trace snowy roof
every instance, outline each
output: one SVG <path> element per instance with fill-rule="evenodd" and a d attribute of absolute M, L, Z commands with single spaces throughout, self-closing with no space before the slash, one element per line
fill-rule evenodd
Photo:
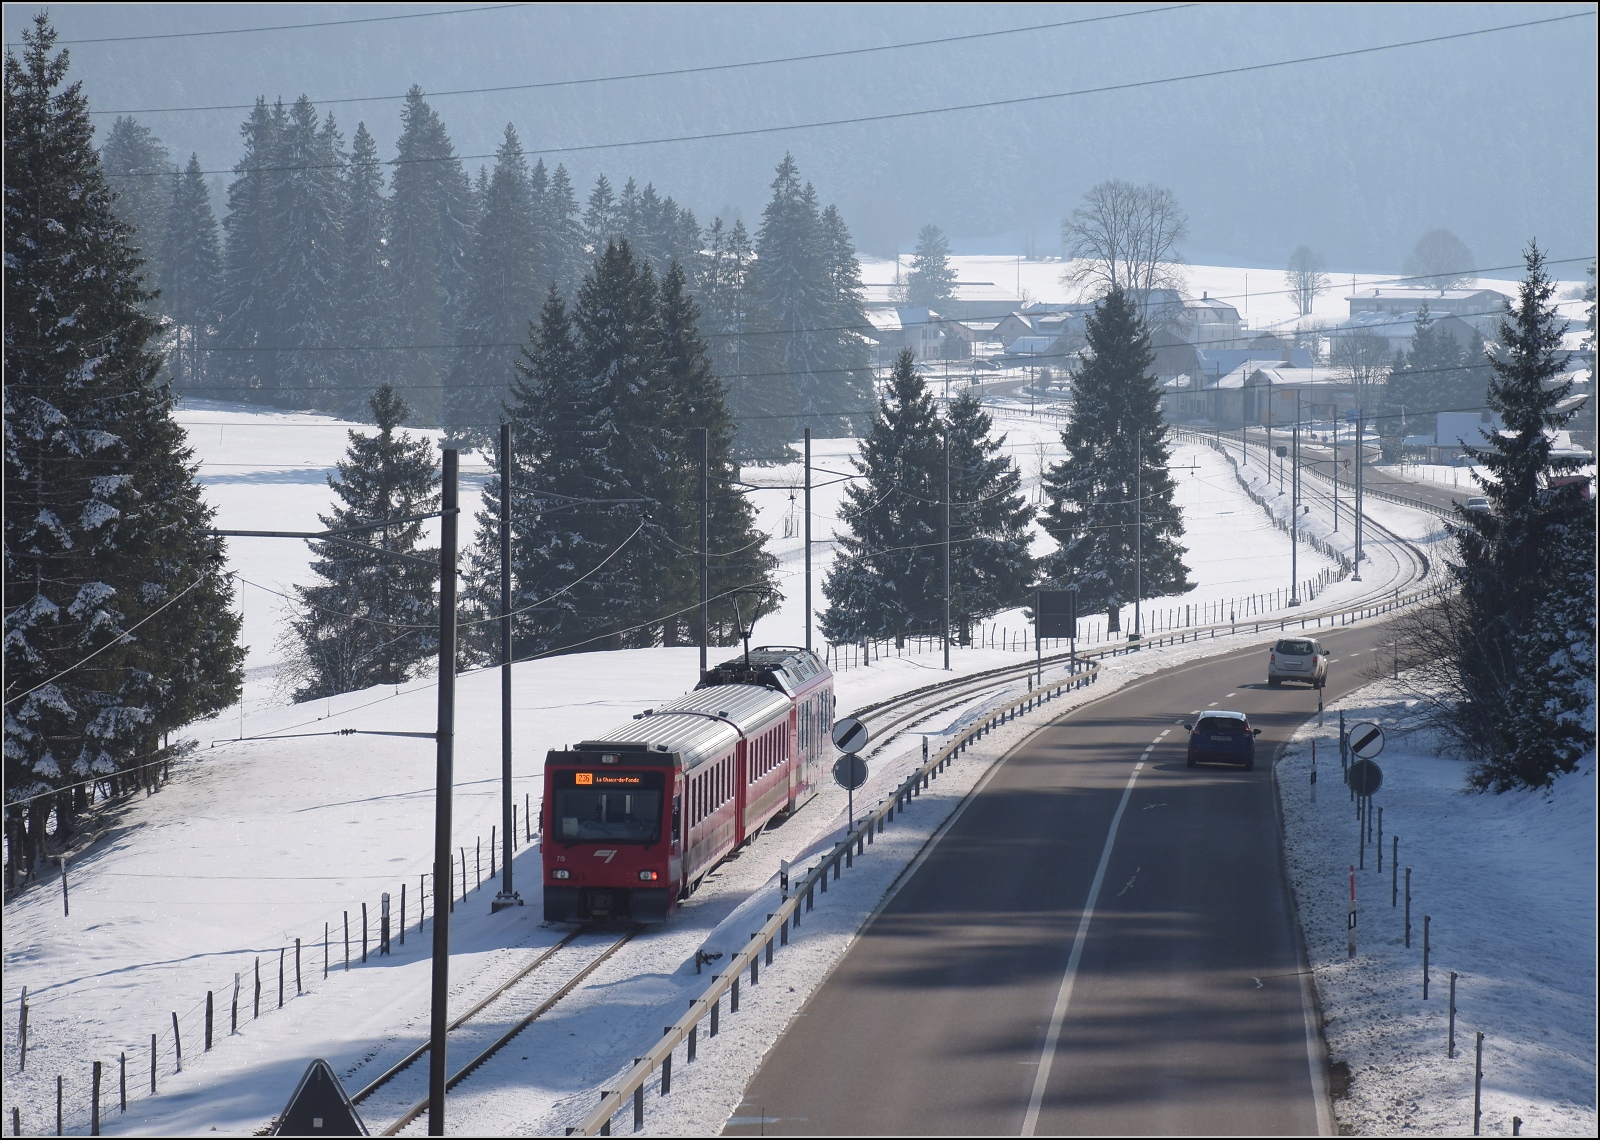
<path fill-rule="evenodd" d="M 1016 354 L 1041 354 L 1047 352 L 1056 342 L 1057 338 L 1049 336 L 1025 336 L 1014 339 L 1008 347 L 1007 351 Z"/>
<path fill-rule="evenodd" d="M 1259 349 L 1226 349 L 1196 348 L 1195 354 L 1202 371 L 1212 376 L 1225 375 L 1249 360 L 1259 365 L 1283 366 L 1285 362 L 1280 349 L 1271 357 L 1264 357 Z M 1311 367 L 1312 361 L 1309 349 L 1289 347 L 1287 364 L 1296 368 Z"/>
<path fill-rule="evenodd" d="M 579 751 L 600 751 L 609 745 L 632 744 L 681 754 L 686 769 L 716 758 L 740 738 L 786 711 L 790 699 L 780 692 L 750 685 L 724 685 L 695 690 L 640 719 L 622 723 L 599 738 L 578 743 Z"/>

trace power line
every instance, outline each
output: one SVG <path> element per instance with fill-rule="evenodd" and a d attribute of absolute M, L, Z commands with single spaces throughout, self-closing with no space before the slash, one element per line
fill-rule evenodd
<path fill-rule="evenodd" d="M 455 96 L 589 86 L 619 82 L 731 71 L 777 65 L 856 56 L 1036 32 L 1181 10 L 1200 6 L 1194 2 L 1155 8 L 1010 28 L 859 48 L 845 49 L 739 62 L 522 84 L 425 92 L 429 99 Z M 90 115 L 120 115 L 250 110 L 254 103 L 223 105 L 144 108 L 122 110 L 90 111 Z M 321 99 L 313 101 L 321 105 L 399 101 L 409 97 L 402 94 Z"/>
<path fill-rule="evenodd" d="M 529 155 L 555 155 L 770 135 L 804 130 L 883 123 L 968 111 L 989 110 L 1103 94 L 1111 94 L 1357 57 L 1559 23 L 1596 15 L 1592 9 L 1586 11 L 1466 31 L 1266 62 L 1051 93 L 911 110 L 779 125 L 620 141 L 531 148 Z M 203 174 L 273 173 L 320 169 L 341 169 L 341 164 L 314 163 L 285 166 L 261 166 L 203 170 Z M 494 153 L 387 160 L 380 165 L 456 162 L 496 158 Z M 121 177 L 171 177 L 169 172 L 135 172 Z"/>
<path fill-rule="evenodd" d="M 128 36 L 85 38 L 55 41 L 61 45 L 98 44 L 193 38 L 207 36 L 248 34 L 287 30 L 295 30 L 386 22 L 504 10 L 532 6 L 525 3 L 507 3 L 498 5 L 417 13 L 282 25 Z M 13 49 L 23 46 L 14 42 L 5 46 Z"/>

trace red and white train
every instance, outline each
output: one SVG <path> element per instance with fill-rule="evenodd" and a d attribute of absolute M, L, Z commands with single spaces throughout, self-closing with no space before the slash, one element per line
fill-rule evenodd
<path fill-rule="evenodd" d="M 645 711 L 601 737 L 547 753 L 541 818 L 545 919 L 564 922 L 612 919 L 651 922 L 666 921 L 712 867 L 735 848 L 753 839 L 774 816 L 794 810 L 813 795 L 831 733 L 835 704 L 832 673 L 813 652 L 793 647 L 761 647 L 712 669 L 699 687 L 665 707 Z"/>

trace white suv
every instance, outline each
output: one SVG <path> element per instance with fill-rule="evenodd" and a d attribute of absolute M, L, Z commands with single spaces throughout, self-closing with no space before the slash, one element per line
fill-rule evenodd
<path fill-rule="evenodd" d="M 1286 680 L 1303 681 L 1319 689 L 1324 687 L 1327 673 L 1327 653 L 1317 640 L 1308 638 L 1286 638 L 1278 640 L 1269 653 L 1268 685 L 1274 687 Z"/>

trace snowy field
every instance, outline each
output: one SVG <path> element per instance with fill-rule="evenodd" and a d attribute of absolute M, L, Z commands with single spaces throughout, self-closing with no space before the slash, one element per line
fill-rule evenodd
<path fill-rule="evenodd" d="M 19 988 L 30 988 L 28 1073 L 6 1072 L 6 1104 L 22 1108 L 26 1128 L 45 1129 L 58 1073 L 65 1077 L 68 1126 L 86 1126 L 89 1063 L 128 1054 L 131 1111 L 106 1129 L 140 1133 L 251 1132 L 276 1111 L 309 1056 L 326 1056 L 354 1087 L 422 1035 L 427 1005 L 426 945 L 416 938 L 418 877 L 429 870 L 434 752 L 425 741 L 310 735 L 344 728 L 430 731 L 437 693 L 431 680 L 288 707 L 272 695 L 275 635 L 291 584 L 305 581 L 306 547 L 293 541 L 233 540 L 232 563 L 252 585 L 240 589 L 253 671 L 248 704 L 196 729 L 201 748 L 158 796 L 129 805 L 72 873 L 70 919 L 49 884 L 7 904 L 5 1041 L 16 1041 Z M 554 1015 L 516 1082 L 519 1121 L 563 1120 L 636 1052 L 638 1024 L 668 1024 L 694 979 L 684 966 L 706 936 L 769 881 L 780 858 L 800 859 L 827 846 L 843 822 L 844 793 L 832 790 L 725 867 L 672 927 L 640 937 Z M 329 500 L 324 477 L 343 449 L 348 423 L 211 405 L 183 411 L 221 527 L 312 529 Z M 504 978 L 527 951 L 559 937 L 538 922 L 537 848 L 524 846 L 515 870 L 531 906 L 490 917 L 478 881 L 476 844 L 483 842 L 482 879 L 488 880 L 491 828 L 498 824 L 498 676 L 478 671 L 459 681 L 455 844 L 464 851 L 476 892 L 455 917 L 454 999 L 465 1004 Z M 543 754 L 675 696 L 693 683 L 697 650 L 663 649 L 562 657 L 515 666 L 516 801 L 536 806 Z M 1195 592 L 1146 604 L 1146 628 L 1176 621 L 1182 605 L 1228 602 L 1287 582 L 1290 546 L 1211 449 L 1184 445 L 1173 452 Z M 800 466 L 747 469 L 746 478 L 771 487 L 754 495 L 784 576 L 785 605 L 757 628 L 756 642 L 802 641 L 801 536 L 791 495 Z M 409 940 L 401 952 L 344 973 L 341 936 L 348 911 L 359 954 L 361 903 L 376 916 L 380 892 L 398 893 L 407 887 Z M 839 676 L 841 711 L 938 680 L 938 653 L 883 658 Z M 1054 441 L 1054 424 L 1022 406 L 996 409 L 998 427 L 1035 492 L 1037 446 Z M 878 758 L 862 800 L 875 800 L 914 764 L 919 744 L 902 735 Z M 844 482 L 814 491 L 821 586 Z M 879 888 L 863 876 L 859 903 L 841 904 L 825 964 L 846 944 Z M 849 474 L 854 440 L 816 441 L 817 483 Z M 963 673 L 1019 660 L 1020 649 L 972 648 L 952 655 Z M 1119 660 L 1111 676 L 1145 671 L 1178 658 L 1158 650 Z M 463 1090 L 464 1105 L 483 1095 L 482 1131 L 511 1128 L 492 1095 Z M 921 840 L 909 829 L 880 852 L 885 867 L 902 865 Z M 205 991 L 217 994 L 217 1049 L 201 1052 Z M 240 1036 L 227 1034 L 234 973 L 244 975 Z M 252 970 L 259 957 L 263 973 L 262 1018 L 252 1020 Z M 148 1100 L 150 1034 L 158 1034 L 158 1097 Z M 994 619 L 1013 646 L 1024 624 L 1016 612 Z M 277 1012 L 278 952 L 286 950 L 286 1008 Z M 951 712 L 925 731 L 949 731 L 976 707 Z M 295 997 L 294 938 L 302 938 L 302 998 Z M 170 1028 L 176 1012 L 185 1047 L 179 1075 Z M 1302 548 L 1302 576 L 1333 565 Z M 332 933 L 331 977 L 322 979 L 324 923 Z M 695 1131 L 711 1118 L 688 1108 L 683 1130 Z M 1327 600 L 1363 589 L 1340 581 Z"/>
<path fill-rule="evenodd" d="M 1475 1033 L 1484 1033 L 1482 1134 L 1511 1135 L 1513 1116 L 1521 1117 L 1521 1135 L 1596 1135 L 1596 795 L 1594 755 L 1546 792 L 1477 795 L 1464 789 L 1468 765 L 1418 724 L 1417 701 L 1403 673 L 1399 682 L 1380 681 L 1330 705 L 1325 726 L 1306 725 L 1276 767 L 1288 862 L 1324 1018 L 1330 1060 L 1349 1065 L 1349 1093 L 1333 1102 L 1342 1134 L 1464 1136 L 1472 1131 Z M 1360 855 L 1354 807 L 1340 778 L 1337 713 L 1343 709 L 1348 723 L 1376 722 L 1387 736 L 1379 763 L 1385 780 L 1373 803 L 1384 810 L 1381 872 L 1375 843 Z M 1347 955 L 1346 922 L 1350 867 L 1365 862 L 1356 872 L 1358 954 Z M 1457 974 L 1456 1055 L 1448 1058 L 1448 1004 L 1451 972 Z M 1422 1000 L 1423 916 L 1431 916 L 1429 1000 Z M 1405 869 L 1411 872 L 1412 945 L 1404 945 Z M 1313 744 L 1321 777 L 1314 797 L 1310 780 Z M 1391 856 L 1398 836 L 1399 874 Z"/>

